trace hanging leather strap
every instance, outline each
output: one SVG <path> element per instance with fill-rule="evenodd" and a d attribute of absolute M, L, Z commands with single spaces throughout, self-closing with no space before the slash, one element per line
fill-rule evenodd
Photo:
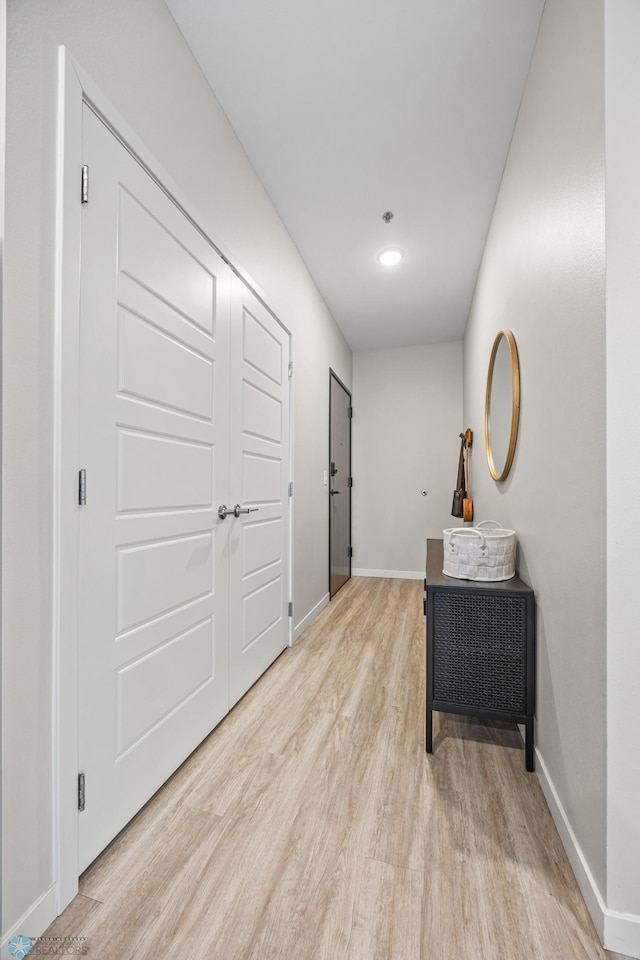
<path fill-rule="evenodd" d="M 466 439 L 464 434 L 460 434 L 462 440 L 459 460 L 457 480 L 457 485 L 453 495 L 451 514 L 455 517 L 463 517 L 464 513 L 463 501 L 467 497 L 465 486 L 465 457 Z"/>
<path fill-rule="evenodd" d="M 464 434 L 461 434 L 461 447 L 460 451 L 456 489 L 462 492 L 462 496 L 466 496 L 465 465 L 465 460 L 466 438 Z"/>

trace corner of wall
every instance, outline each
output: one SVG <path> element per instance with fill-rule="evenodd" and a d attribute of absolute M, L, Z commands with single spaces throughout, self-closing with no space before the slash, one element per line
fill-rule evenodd
<path fill-rule="evenodd" d="M 294 643 L 304 632 L 320 615 L 330 601 L 330 596 L 328 591 L 315 606 L 294 626 L 293 637 Z"/>

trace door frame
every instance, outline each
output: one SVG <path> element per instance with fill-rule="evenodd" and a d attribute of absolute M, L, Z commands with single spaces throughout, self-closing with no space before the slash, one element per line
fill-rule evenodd
<path fill-rule="evenodd" d="M 291 331 L 273 313 L 258 286 L 209 229 L 207 222 L 90 77 L 63 46 L 58 47 L 56 174 L 53 417 L 53 468 L 52 637 L 52 762 L 53 870 L 55 909 L 59 915 L 78 892 L 78 830 L 77 826 L 78 728 L 78 530 L 77 487 L 79 463 L 78 422 L 79 401 L 79 368 L 81 212 L 80 192 L 83 104 L 91 108 L 241 280 L 251 289 L 288 336 L 290 361 L 293 347 Z M 293 511 L 290 498 L 288 506 L 289 538 L 289 602 L 292 598 Z M 292 481 L 293 454 L 290 445 L 288 471 Z M 289 618 L 288 642 L 292 643 L 292 622 Z M 291 395 L 289 433 L 292 440 Z"/>
<path fill-rule="evenodd" d="M 352 393 L 330 366 L 329 371 L 329 428 L 328 432 L 329 442 L 329 491 L 331 487 L 331 439 L 332 405 L 331 401 L 332 393 L 332 380 L 336 381 L 349 397 L 349 408 L 352 409 Z M 328 590 L 330 599 L 332 599 L 331 594 L 331 498 L 328 493 L 328 541 L 329 545 L 328 554 Z M 352 548 L 352 486 L 349 486 L 349 547 Z M 349 428 L 349 480 L 352 480 L 352 420 L 350 417 Z M 349 556 L 349 580 L 352 576 L 352 556 Z"/>

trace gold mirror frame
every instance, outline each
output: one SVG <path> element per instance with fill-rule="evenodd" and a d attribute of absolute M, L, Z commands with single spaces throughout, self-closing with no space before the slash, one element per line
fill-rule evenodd
<path fill-rule="evenodd" d="M 484 423 L 485 447 L 489 469 L 494 481 L 504 481 L 508 477 L 514 457 L 518 432 L 520 404 L 520 377 L 518 353 L 514 336 L 509 330 L 500 330 L 496 336 L 490 357 L 487 380 Z M 502 337 L 506 340 L 509 347 L 511 364 L 512 398 L 511 425 L 508 449 L 504 466 L 500 474 L 496 468 L 492 452 L 490 428 L 491 398 L 495 360 Z"/>

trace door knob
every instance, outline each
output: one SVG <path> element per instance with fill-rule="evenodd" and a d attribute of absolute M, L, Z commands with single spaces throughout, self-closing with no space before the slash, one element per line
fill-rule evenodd
<path fill-rule="evenodd" d="M 341 493 L 341 491 L 332 489 L 330 491 L 330 495 L 332 496 L 337 495 Z"/>
<path fill-rule="evenodd" d="M 236 504 L 231 512 L 230 509 L 229 513 L 233 512 L 234 516 L 237 518 L 239 518 L 241 514 L 248 514 L 252 512 L 257 512 L 259 508 L 243 508 L 238 504 Z"/>
<path fill-rule="evenodd" d="M 234 509 L 228 509 L 224 504 L 219 506 L 217 513 L 220 519 L 225 519 L 229 515 L 235 513 Z"/>

